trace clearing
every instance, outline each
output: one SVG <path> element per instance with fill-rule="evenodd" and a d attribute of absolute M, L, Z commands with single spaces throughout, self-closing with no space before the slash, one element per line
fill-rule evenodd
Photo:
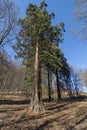
<path fill-rule="evenodd" d="M 62 100 L 63 101 L 58 102 L 54 101 L 49 103 L 50 102 L 44 102 L 44 107 L 45 105 L 46 111 L 44 112 L 38 113 L 34 113 L 28 110 L 29 103 L 30 102 L 26 100 L 26 98 L 20 95 L 21 96 L 16 96 L 12 95 L 8 98 L 9 97 L 6 97 L 2 100 L 0 100 L 0 130 L 87 130 L 87 98 L 86 96 L 82 97 L 75 98 L 71 99 L 67 98 Z"/>

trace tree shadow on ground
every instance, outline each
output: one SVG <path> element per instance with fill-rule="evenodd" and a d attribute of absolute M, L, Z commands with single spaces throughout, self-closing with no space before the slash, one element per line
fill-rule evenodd
<path fill-rule="evenodd" d="M 10 105 L 14 105 L 15 103 L 15 105 L 28 104 L 30 103 L 30 100 L 16 100 L 18 101 L 14 100 L 6 100 L 2 99 L 1 101 L 0 99 L 0 105 L 5 105 L 3 104 Z M 64 98 L 60 101 L 58 102 L 74 102 L 83 101 L 87 100 L 87 96 L 80 96 L 76 97 L 72 97 L 70 98 L 71 97 L 65 98 Z M 43 99 L 43 102 L 48 102 L 48 100 L 47 99 Z"/>
<path fill-rule="evenodd" d="M 14 100 L 0 100 L 0 105 L 18 105 L 29 104 L 31 102 L 28 100 L 16 100 L 18 101 Z"/>
<path fill-rule="evenodd" d="M 61 102 L 62 101 L 67 102 L 74 102 L 83 101 L 87 100 L 87 96 L 74 96 L 72 97 L 62 98 Z"/>

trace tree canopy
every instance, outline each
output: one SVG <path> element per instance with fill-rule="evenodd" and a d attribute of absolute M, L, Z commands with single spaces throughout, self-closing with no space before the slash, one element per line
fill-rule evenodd
<path fill-rule="evenodd" d="M 42 68 L 46 66 L 48 68 L 52 71 L 55 72 L 60 70 L 58 69 L 62 67 L 62 60 L 61 56 L 62 54 L 61 50 L 58 45 L 59 45 L 59 43 L 63 42 L 63 32 L 65 31 L 64 28 L 64 23 L 62 22 L 56 25 L 52 25 L 52 19 L 54 18 L 54 14 L 49 14 L 47 10 L 47 5 L 45 2 L 41 2 L 40 6 L 35 5 L 30 3 L 26 11 L 26 16 L 24 19 L 20 19 L 19 22 L 21 28 L 19 34 L 19 35 L 17 38 L 17 42 L 16 46 L 13 47 L 17 53 L 18 57 L 22 57 L 26 67 L 26 82 L 25 82 L 29 88 L 30 83 L 33 89 L 33 100 L 31 103 L 31 108 L 29 109 L 37 111 L 43 110 L 43 108 L 41 104 L 42 100 L 41 102 L 41 81 L 42 83 L 41 72 Z M 32 80 L 33 79 L 35 80 Z"/>

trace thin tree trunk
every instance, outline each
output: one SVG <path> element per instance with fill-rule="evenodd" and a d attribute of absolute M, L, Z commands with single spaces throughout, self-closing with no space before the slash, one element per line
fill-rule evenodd
<path fill-rule="evenodd" d="M 56 69 L 56 77 L 57 89 L 57 95 L 58 101 L 61 100 L 61 94 L 60 90 L 59 81 L 58 71 Z"/>
<path fill-rule="evenodd" d="M 74 83 L 75 81 L 75 87 L 77 97 L 79 94 L 78 89 L 77 78 L 75 74 L 75 79 Z"/>
<path fill-rule="evenodd" d="M 34 81 L 35 81 L 34 86 L 35 84 L 34 88 L 33 97 L 31 101 L 30 109 L 37 112 L 45 110 L 44 109 L 44 108 L 42 104 L 41 97 L 41 76 L 40 78 L 41 74 L 41 73 L 39 61 L 39 42 L 37 42 L 36 45 L 35 58 L 35 76 L 34 74 L 35 78 Z"/>
<path fill-rule="evenodd" d="M 50 71 L 48 67 L 48 99 L 50 103 L 51 99 L 51 92 L 50 79 Z"/>
<path fill-rule="evenodd" d="M 72 97 L 73 93 L 72 95 L 72 90 L 70 78 L 68 81 L 68 79 L 64 82 L 66 82 L 66 85 L 68 92 L 69 97 Z"/>

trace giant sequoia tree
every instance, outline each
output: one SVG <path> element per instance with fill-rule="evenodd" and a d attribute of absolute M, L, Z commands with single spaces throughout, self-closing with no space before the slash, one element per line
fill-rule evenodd
<path fill-rule="evenodd" d="M 54 26 L 53 27 L 51 23 L 53 16 L 54 18 L 54 14 L 49 14 L 47 10 L 46 11 L 47 4 L 44 2 L 42 2 L 39 7 L 35 5 L 31 4 L 28 7 L 26 11 L 26 16 L 24 19 L 20 19 L 19 22 L 21 29 L 19 35 L 19 36 L 17 39 L 18 43 L 17 44 L 14 48 L 16 51 L 19 57 L 22 57 L 26 66 L 27 70 L 31 72 L 29 76 L 28 72 L 27 75 L 25 78 L 27 80 L 33 72 L 33 74 L 31 82 L 32 82 L 34 87 L 33 90 L 33 99 L 32 97 L 30 108 L 31 110 L 40 111 L 44 110 L 42 103 L 41 92 L 41 70 L 42 66 L 49 65 L 51 66 L 53 63 L 55 67 L 55 60 L 59 61 L 58 60 L 58 57 L 51 53 L 54 53 L 52 46 L 52 44 L 59 44 L 60 41 L 62 41 L 63 31 L 64 24 L 62 23 L 58 25 Z"/>

